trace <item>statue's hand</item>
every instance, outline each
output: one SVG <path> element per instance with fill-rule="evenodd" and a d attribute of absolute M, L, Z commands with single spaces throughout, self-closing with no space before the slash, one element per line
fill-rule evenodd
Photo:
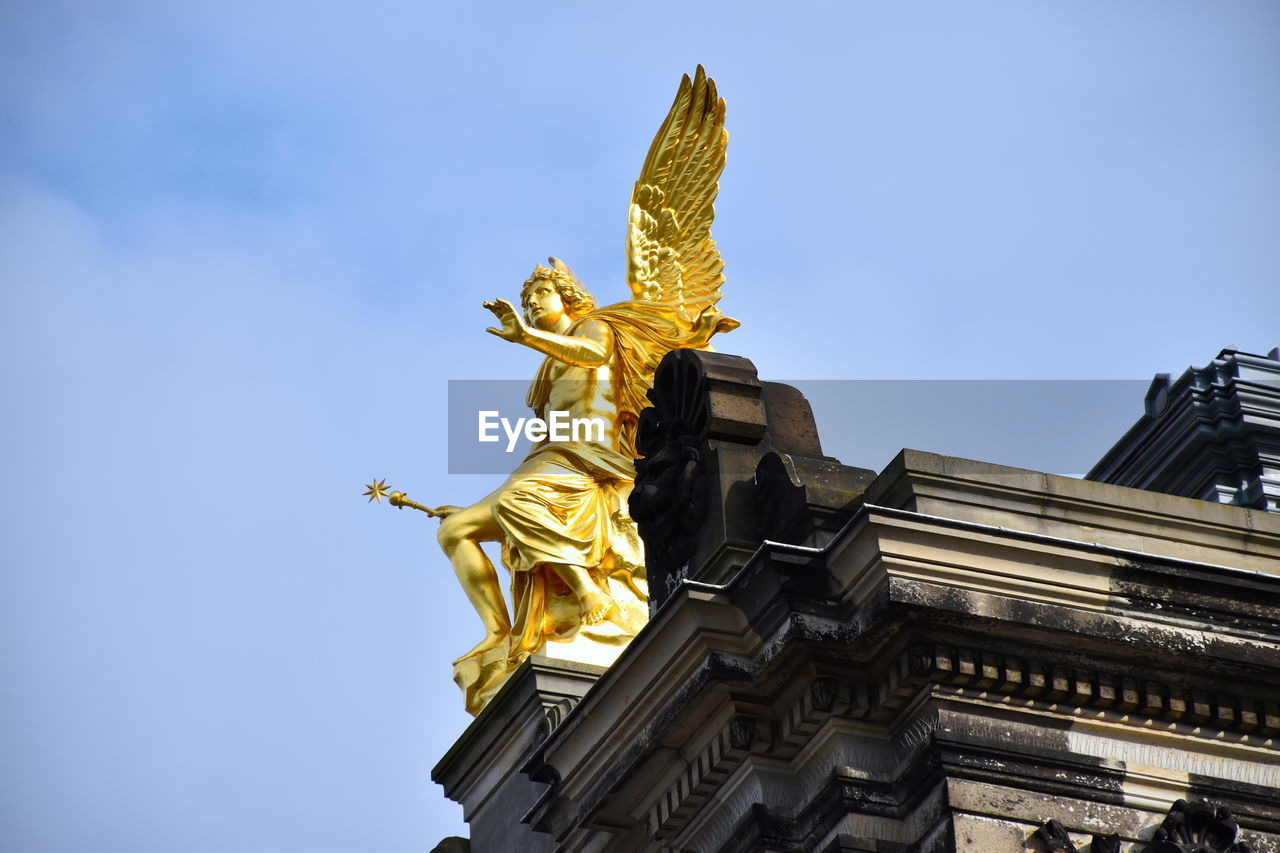
<path fill-rule="evenodd" d="M 443 505 L 435 508 L 428 508 L 427 513 L 429 517 L 434 517 L 444 519 L 461 510 L 463 508 L 452 505 Z"/>
<path fill-rule="evenodd" d="M 485 330 L 508 341 L 523 343 L 528 339 L 528 330 L 522 321 L 518 312 L 510 303 L 502 298 L 482 303 L 483 307 L 491 311 L 502 323 L 502 329 L 490 327 Z"/>

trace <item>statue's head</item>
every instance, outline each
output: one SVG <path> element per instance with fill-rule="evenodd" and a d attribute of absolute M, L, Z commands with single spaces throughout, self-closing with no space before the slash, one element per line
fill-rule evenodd
<path fill-rule="evenodd" d="M 594 310 L 595 304 L 592 295 L 571 274 L 558 269 L 546 267 L 539 264 L 521 288 L 521 304 L 526 322 L 540 328 L 550 329 L 562 314 L 575 321 Z"/>

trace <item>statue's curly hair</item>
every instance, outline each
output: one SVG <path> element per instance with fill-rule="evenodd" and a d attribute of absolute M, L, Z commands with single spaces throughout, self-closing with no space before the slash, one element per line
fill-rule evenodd
<path fill-rule="evenodd" d="M 589 291 L 570 275 L 557 269 L 546 267 L 539 264 L 522 286 L 520 295 L 522 306 L 526 294 L 531 287 L 542 281 L 550 282 L 558 293 L 564 305 L 566 312 L 575 321 L 595 310 L 595 301 Z"/>

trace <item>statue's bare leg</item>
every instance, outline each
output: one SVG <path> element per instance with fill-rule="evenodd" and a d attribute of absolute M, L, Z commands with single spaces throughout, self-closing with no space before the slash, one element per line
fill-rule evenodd
<path fill-rule="evenodd" d="M 648 602 L 648 596 L 646 592 L 640 589 L 636 583 L 632 573 L 628 571 L 619 573 L 614 575 L 615 578 L 619 578 L 638 600 L 644 602 Z"/>
<path fill-rule="evenodd" d="M 511 630 L 510 618 L 497 573 L 480 543 L 500 540 L 501 530 L 494 519 L 490 498 L 486 498 L 478 503 L 450 514 L 442 520 L 438 535 L 439 544 L 451 562 L 460 583 L 484 625 L 486 637 L 463 657 L 474 656 L 501 645 L 507 641 Z"/>
<path fill-rule="evenodd" d="M 581 609 L 582 624 L 593 625 L 603 622 L 615 604 L 611 596 L 601 590 L 591 576 L 588 570 L 580 566 L 557 564 L 555 568 L 556 572 L 574 592 L 578 597 Z"/>

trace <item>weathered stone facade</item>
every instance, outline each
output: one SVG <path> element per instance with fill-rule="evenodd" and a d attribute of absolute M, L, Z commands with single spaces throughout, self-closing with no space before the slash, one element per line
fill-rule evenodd
<path fill-rule="evenodd" d="M 653 619 L 608 671 L 535 658 L 485 709 L 432 774 L 467 811 L 474 851 L 1051 851 L 1280 851 L 1280 514 L 906 450 L 878 475 L 822 456 L 807 405 L 792 389 L 758 381 L 749 362 L 726 355 L 685 352 L 669 355 L 655 392 L 654 422 L 692 411 L 706 416 L 679 431 L 683 499 L 703 504 L 706 521 L 654 587 Z M 666 547 L 662 523 L 645 530 L 647 547 Z M 649 471 L 655 490 L 671 486 L 663 470 Z"/>

